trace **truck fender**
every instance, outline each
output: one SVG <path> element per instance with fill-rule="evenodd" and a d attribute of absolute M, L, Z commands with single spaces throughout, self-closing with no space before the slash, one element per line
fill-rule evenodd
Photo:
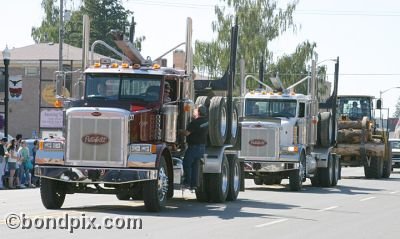
<path fill-rule="evenodd" d="M 202 157 L 203 167 L 203 173 L 221 173 L 221 166 L 224 155 L 225 149 L 229 147 L 233 147 L 230 145 L 222 145 L 224 146 L 216 147 L 206 147 L 206 152 L 203 158 Z"/>

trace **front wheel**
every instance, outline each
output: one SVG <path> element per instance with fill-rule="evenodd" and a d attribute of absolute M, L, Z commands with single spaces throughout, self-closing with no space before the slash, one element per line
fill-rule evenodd
<path fill-rule="evenodd" d="M 292 171 L 289 176 L 289 189 L 292 191 L 300 191 L 302 187 L 303 178 L 305 177 L 305 156 L 303 152 L 300 157 L 299 166 L 299 168 Z"/>
<path fill-rule="evenodd" d="M 157 212 L 161 210 L 165 205 L 167 200 L 168 186 L 168 180 L 167 169 L 165 161 L 164 156 L 161 156 L 160 161 L 160 165 L 159 167 L 157 180 L 153 180 L 145 182 L 143 186 L 143 195 L 145 207 L 147 211 L 153 212 Z"/>
<path fill-rule="evenodd" d="M 41 178 L 41 185 L 40 190 L 42 202 L 46 209 L 57 209 L 61 208 L 64 202 L 66 193 L 65 192 L 65 187 L 63 187 L 63 183 L 58 181 L 45 178 Z"/>

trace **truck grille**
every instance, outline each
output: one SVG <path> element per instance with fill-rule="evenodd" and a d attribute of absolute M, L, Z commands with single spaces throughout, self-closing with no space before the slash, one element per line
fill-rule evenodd
<path fill-rule="evenodd" d="M 242 127 L 241 144 L 241 148 L 240 157 L 244 157 L 247 160 L 275 160 L 278 158 L 279 150 L 279 129 L 274 127 L 266 127 L 250 125 Z"/>
<path fill-rule="evenodd" d="M 65 161 L 67 165 L 92 166 L 104 166 L 108 167 L 112 166 L 117 167 L 126 165 L 127 156 L 129 112 L 124 110 L 108 108 L 91 108 L 72 108 L 67 111 L 67 148 Z"/>

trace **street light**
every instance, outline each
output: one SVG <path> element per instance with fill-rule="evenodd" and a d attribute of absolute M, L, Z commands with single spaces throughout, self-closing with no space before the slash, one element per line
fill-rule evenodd
<path fill-rule="evenodd" d="M 379 98 L 382 102 L 382 94 L 392 89 L 396 89 L 396 88 L 400 89 L 400 86 L 395 86 L 397 87 L 392 87 L 383 91 L 380 91 L 380 98 Z"/>
<path fill-rule="evenodd" d="M 5 68 L 4 72 L 5 78 L 5 89 L 4 108 L 4 137 L 8 138 L 8 96 L 9 88 L 8 84 L 9 78 L 9 74 L 8 69 L 10 61 L 10 52 L 7 46 L 6 47 L 2 52 L 3 56 L 3 59 Z"/>

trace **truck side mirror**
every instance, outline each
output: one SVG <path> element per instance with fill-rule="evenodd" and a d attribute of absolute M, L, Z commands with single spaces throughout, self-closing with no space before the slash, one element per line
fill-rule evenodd
<path fill-rule="evenodd" d="M 376 103 L 377 105 L 377 109 L 381 109 L 382 107 L 382 100 L 380 99 L 378 99 Z"/>

